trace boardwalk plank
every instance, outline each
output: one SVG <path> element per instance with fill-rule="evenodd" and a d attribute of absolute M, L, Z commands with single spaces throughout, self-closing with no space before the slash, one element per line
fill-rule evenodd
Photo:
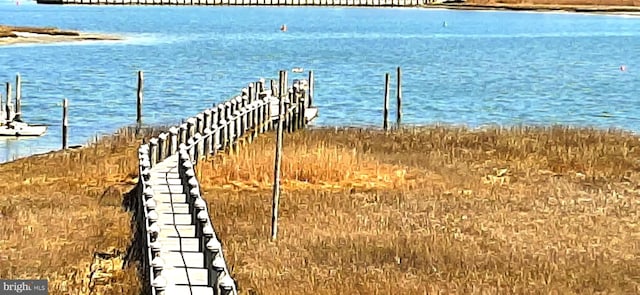
<path fill-rule="evenodd" d="M 192 218 L 191 214 L 184 214 L 164 213 L 160 213 L 159 216 L 159 221 L 164 222 L 164 224 L 186 225 L 191 225 L 192 223 Z"/>
<path fill-rule="evenodd" d="M 182 251 L 199 252 L 199 239 L 195 238 L 163 238 L 159 237 L 158 239 L 162 246 L 162 250 L 173 251 Z"/>
<path fill-rule="evenodd" d="M 186 195 L 181 193 L 160 193 L 155 191 L 155 188 L 154 190 L 154 200 L 158 203 L 181 203 L 186 204 Z"/>
<path fill-rule="evenodd" d="M 160 227 L 160 237 L 196 237 L 195 234 L 195 226 L 193 225 L 163 225 L 161 226 Z"/>
<path fill-rule="evenodd" d="M 164 202 L 160 202 L 162 203 L 157 203 L 156 208 L 157 213 L 168 213 L 185 214 L 189 214 L 189 205 L 186 203 L 178 203 Z"/>

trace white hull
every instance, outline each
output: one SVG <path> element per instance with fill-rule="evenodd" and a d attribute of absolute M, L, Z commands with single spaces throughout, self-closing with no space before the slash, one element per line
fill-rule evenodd
<path fill-rule="evenodd" d="M 13 137 L 28 136 L 40 136 L 44 134 L 47 130 L 47 126 L 39 125 L 28 125 L 16 126 L 14 129 L 6 125 L 0 125 L 0 136 L 9 136 Z"/>

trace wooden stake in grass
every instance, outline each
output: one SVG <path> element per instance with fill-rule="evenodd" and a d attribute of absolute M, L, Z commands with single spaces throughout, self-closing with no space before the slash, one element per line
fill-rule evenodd
<path fill-rule="evenodd" d="M 136 120 L 137 128 L 140 128 L 142 124 L 142 114 L 143 92 L 143 84 L 144 78 L 143 71 L 138 71 L 138 75 L 137 94 L 137 115 Z"/>
<path fill-rule="evenodd" d="M 400 67 L 397 67 L 397 93 L 396 91 L 397 97 L 397 116 L 396 120 L 397 128 L 399 129 L 401 128 L 402 114 L 402 81 L 401 83 L 402 75 L 402 71 Z"/>
<path fill-rule="evenodd" d="M 384 103 L 383 116 L 383 127 L 384 131 L 388 131 L 388 123 L 389 107 L 389 103 L 390 83 L 390 74 L 386 72 L 385 77 Z"/>
<path fill-rule="evenodd" d="M 284 95 L 286 93 L 286 80 L 287 76 L 285 71 L 280 71 L 280 87 L 278 96 L 280 100 L 279 105 L 279 115 L 276 136 L 276 149 L 275 153 L 274 176 L 272 210 L 271 242 L 277 240 L 278 222 L 278 215 L 280 192 L 280 178 L 282 146 L 284 123 Z"/>
<path fill-rule="evenodd" d="M 66 98 L 64 98 L 62 104 L 63 109 L 62 120 L 62 148 L 63 150 L 67 149 L 68 145 L 68 102 Z"/>

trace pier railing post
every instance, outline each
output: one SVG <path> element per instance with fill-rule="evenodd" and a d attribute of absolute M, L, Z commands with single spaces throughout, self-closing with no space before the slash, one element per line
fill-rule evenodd
<path fill-rule="evenodd" d="M 195 151 L 196 149 L 194 143 L 194 138 L 192 137 L 187 140 L 187 148 L 189 155 L 190 158 L 192 162 L 195 162 L 195 156 L 196 158 Z"/>
<path fill-rule="evenodd" d="M 218 133 L 219 137 L 219 145 L 218 149 L 223 150 L 225 149 L 226 145 L 226 141 L 228 125 L 227 116 L 227 108 L 226 104 L 221 104 L 219 105 L 218 106 L 219 115 L 220 121 L 219 119 L 218 125 L 220 129 Z"/>
<path fill-rule="evenodd" d="M 176 154 L 178 149 L 178 128 L 174 127 L 171 127 L 169 130 L 169 139 L 170 137 L 169 143 L 170 141 L 169 148 L 169 154 L 172 155 Z"/>
<path fill-rule="evenodd" d="M 226 120 L 227 122 L 226 127 L 225 144 L 225 148 L 230 149 L 231 149 L 233 142 L 234 127 L 233 116 L 232 111 L 233 113 L 233 107 L 231 102 L 228 100 L 225 104 L 226 110 Z"/>
<path fill-rule="evenodd" d="M 194 151 L 194 156 L 193 160 L 197 163 L 199 162 L 201 158 L 204 154 L 204 141 L 202 138 L 202 134 L 198 133 L 196 133 L 193 138 L 195 146 L 194 147 L 195 153 Z"/>
<path fill-rule="evenodd" d="M 271 99 L 276 99 L 279 107 L 280 104 L 279 102 L 280 98 L 280 94 L 277 84 L 276 86 L 276 81 L 272 79 L 270 81 L 271 95 Z M 269 120 L 268 123 L 268 130 L 273 130 L 275 126 L 274 120 Z M 268 107 L 269 114 L 269 118 L 274 115 L 271 106 Z M 277 112 L 279 115 L 279 110 Z"/>
<path fill-rule="evenodd" d="M 299 109 L 299 87 L 298 83 L 294 83 L 292 87 L 291 100 L 291 105 L 295 107 L 294 108 L 292 116 L 292 121 L 290 124 L 290 131 L 293 132 L 297 131 L 298 127 L 300 107 Z"/>
<path fill-rule="evenodd" d="M 210 151 L 212 155 L 215 155 L 218 148 L 219 148 L 220 130 L 219 112 L 219 108 L 217 106 L 213 108 L 212 112 L 212 116 L 211 127 L 213 132 Z"/>
<path fill-rule="evenodd" d="M 178 147 L 180 144 L 184 144 L 186 145 L 188 138 L 188 132 L 187 125 L 185 122 L 178 127 L 179 135 L 178 140 L 179 138 Z"/>
<path fill-rule="evenodd" d="M 203 134 L 204 130 L 204 114 L 202 113 L 200 113 L 196 115 L 195 120 L 196 120 L 195 125 L 195 127 L 194 136 L 196 132 L 197 133 Z"/>
<path fill-rule="evenodd" d="M 150 159 L 151 167 L 154 167 L 158 162 L 158 138 L 153 138 L 149 140 L 150 154 Z"/>
<path fill-rule="evenodd" d="M 206 128 L 204 131 L 203 147 L 201 157 L 206 158 L 204 159 L 208 158 L 211 153 L 211 147 L 213 131 L 210 128 Z"/>
<path fill-rule="evenodd" d="M 182 188 L 182 192 L 187 195 L 189 192 L 187 181 L 188 179 L 186 173 L 187 169 L 193 164 L 190 161 L 188 152 L 185 143 L 179 145 L 178 152 L 178 169 L 179 177 L 181 180 Z"/>
<path fill-rule="evenodd" d="M 196 118 L 192 117 L 190 118 L 188 118 L 186 122 L 187 126 L 187 141 L 194 136 L 196 132 L 195 127 L 197 121 Z"/>
<path fill-rule="evenodd" d="M 247 125 L 246 122 L 246 106 L 248 89 L 247 91 L 243 91 L 243 95 L 239 97 L 238 98 L 238 104 L 239 108 L 237 112 L 238 116 L 239 116 L 238 129 L 239 131 L 237 135 L 237 141 L 245 134 Z"/>
<path fill-rule="evenodd" d="M 237 149 L 238 141 L 241 134 L 241 129 L 240 131 L 241 125 L 241 111 L 239 110 L 235 110 L 233 114 L 232 124 L 233 126 L 232 131 L 233 129 L 233 135 L 230 141 L 231 141 L 232 149 L 234 151 Z"/>
<path fill-rule="evenodd" d="M 163 161 L 167 156 L 166 152 L 167 142 L 168 133 L 162 133 L 158 135 L 158 153 L 157 157 L 158 161 L 159 162 Z"/>
<path fill-rule="evenodd" d="M 248 124 L 247 130 L 252 133 L 251 134 L 249 138 L 250 143 L 253 139 L 253 134 L 255 133 L 254 118 L 255 117 L 254 110 L 252 107 L 255 99 L 256 87 L 256 83 L 252 82 L 250 82 L 248 88 L 248 96 L 247 107 L 249 112 L 247 116 L 247 126 Z"/>
<path fill-rule="evenodd" d="M 286 116 L 285 123 L 288 134 L 289 133 L 293 132 L 292 125 L 294 113 L 297 110 L 293 109 L 289 112 L 290 106 L 294 105 L 293 99 L 294 101 L 294 97 L 295 95 L 293 89 L 288 89 L 288 98 L 289 96 L 288 102 L 285 107 L 286 112 L 287 110 Z"/>
<path fill-rule="evenodd" d="M 204 133 L 204 130 L 209 129 L 211 129 L 211 122 L 212 112 L 210 109 L 206 109 L 202 114 L 203 114 L 203 125 L 202 132 L 200 133 Z"/>
<path fill-rule="evenodd" d="M 308 97 L 309 94 L 307 90 L 299 99 L 299 102 L 300 114 L 298 123 L 299 129 L 304 129 L 306 126 L 306 107 L 307 109 L 306 101 Z"/>

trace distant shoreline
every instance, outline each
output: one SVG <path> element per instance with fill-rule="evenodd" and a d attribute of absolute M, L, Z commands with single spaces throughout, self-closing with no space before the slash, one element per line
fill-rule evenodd
<path fill-rule="evenodd" d="M 0 25 L 0 46 L 6 45 L 23 44 L 45 44 L 63 42 L 96 41 L 113 41 L 122 40 L 122 38 L 117 36 L 104 34 L 92 33 L 86 33 L 69 30 L 63 30 L 52 27 L 28 27 Z"/>
<path fill-rule="evenodd" d="M 425 8 L 437 8 L 457 10 L 484 10 L 507 11 L 520 11 L 543 12 L 560 12 L 583 13 L 597 14 L 614 15 L 619 15 L 640 16 L 640 7 L 636 6 L 622 6 L 600 5 L 558 5 L 536 4 L 508 4 L 504 3 L 488 4 L 462 3 L 450 3 L 446 4 L 430 4 L 421 6 Z"/>

